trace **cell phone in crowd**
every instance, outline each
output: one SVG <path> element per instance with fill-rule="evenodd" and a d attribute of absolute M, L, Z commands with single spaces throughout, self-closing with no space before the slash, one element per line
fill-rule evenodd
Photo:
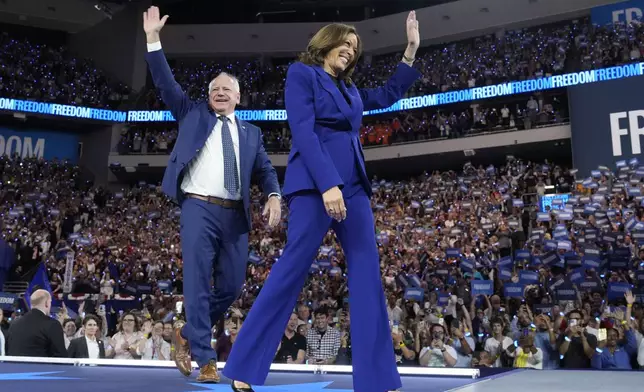
<path fill-rule="evenodd" d="M 451 323 L 451 328 L 456 329 L 460 329 L 460 321 L 457 319 L 453 319 Z"/>
<path fill-rule="evenodd" d="M 175 312 L 171 311 L 166 314 L 162 321 L 165 323 L 172 322 L 175 316 Z"/>
<path fill-rule="evenodd" d="M 598 341 L 602 341 L 607 340 L 607 329 L 605 328 L 600 328 L 598 334 Z"/>
<path fill-rule="evenodd" d="M 175 305 L 176 307 L 176 314 L 181 314 L 183 309 L 183 301 L 177 301 Z"/>
<path fill-rule="evenodd" d="M 398 324 L 397 322 L 394 322 L 392 327 L 392 331 L 394 334 L 398 334 L 399 331 Z"/>
<path fill-rule="evenodd" d="M 573 327 L 577 325 L 577 320 L 575 319 L 571 319 L 570 322 L 570 327 Z"/>
<path fill-rule="evenodd" d="M 103 304 L 99 305 L 99 307 L 98 314 L 101 315 L 105 315 L 106 313 L 106 308 L 104 304 Z"/>

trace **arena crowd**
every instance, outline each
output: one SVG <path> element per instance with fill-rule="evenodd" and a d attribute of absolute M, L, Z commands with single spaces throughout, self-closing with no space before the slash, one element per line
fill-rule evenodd
<path fill-rule="evenodd" d="M 575 368 L 637 368 L 644 365 L 644 315 L 643 311 L 644 263 L 641 181 L 643 173 L 636 162 L 622 163 L 613 172 L 628 175 L 625 180 L 605 168 L 590 178 L 577 180 L 570 170 L 547 162 L 527 162 L 510 157 L 503 167 L 475 167 L 466 164 L 460 172 L 427 173 L 416 178 L 392 182 L 373 178 L 376 232 L 381 254 L 381 269 L 388 300 L 388 311 L 400 366 Z M 45 265 L 52 291 L 68 299 L 57 311 L 68 341 L 84 333 L 83 323 L 89 319 L 99 322 L 99 334 L 109 341 L 106 356 L 117 358 L 169 359 L 168 341 L 173 319 L 181 317 L 176 308 L 182 292 L 181 257 L 177 208 L 161 194 L 158 187 L 143 183 L 115 193 L 79 181 L 79 169 L 67 163 L 3 158 L 0 163 L 3 184 L 15 184 L 2 188 L 3 239 L 16 250 L 18 273 Z M 334 358 L 335 363 L 351 363 L 350 307 L 348 302 L 345 259 L 331 231 L 311 268 L 310 277 L 299 298 L 276 361 L 301 363 L 309 359 Z M 283 227 L 270 230 L 260 216 L 261 194 L 254 188 L 254 210 L 247 280 L 242 293 L 222 323 L 213 329 L 213 339 L 222 360 L 226 358 L 246 315 L 286 242 Z M 84 299 L 63 294 L 67 253 L 74 252 L 72 293 Z M 539 200 L 551 189 L 562 196 L 545 203 Z M 21 316 L 17 311 L 5 316 L 4 325 Z"/>

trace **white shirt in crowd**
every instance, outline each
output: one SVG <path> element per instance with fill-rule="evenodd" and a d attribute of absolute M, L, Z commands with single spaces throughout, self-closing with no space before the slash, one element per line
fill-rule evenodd
<path fill-rule="evenodd" d="M 492 337 L 489 338 L 485 341 L 484 350 L 494 356 L 502 353 L 502 351 L 506 350 L 509 346 L 513 344 L 512 339 L 504 335 L 501 342 Z M 500 355 L 496 360 L 494 367 L 501 367 L 502 363 L 501 362 Z"/>
<path fill-rule="evenodd" d="M 87 357 L 90 359 L 99 359 L 100 357 L 100 352 L 98 343 L 96 339 L 97 338 L 91 339 L 86 336 L 85 335 L 86 344 L 87 342 L 88 352 L 89 356 Z"/>
<path fill-rule="evenodd" d="M 453 339 L 452 346 L 455 350 L 457 357 L 456 356 L 457 361 L 454 367 L 463 368 L 467 368 L 471 367 L 472 358 L 472 354 L 466 355 L 462 354 L 462 345 L 460 339 Z M 465 335 L 465 340 L 471 349 L 474 350 L 475 346 L 474 338 Z"/>
<path fill-rule="evenodd" d="M 224 187 L 224 169 L 223 154 L 222 131 L 222 121 L 218 119 L 203 148 L 198 153 L 196 157 L 191 163 L 183 180 L 181 186 L 181 190 L 186 193 L 191 193 L 206 196 L 211 196 L 231 200 L 240 200 L 241 196 L 239 193 L 235 195 L 230 194 Z M 241 181 L 240 159 L 239 150 L 239 137 L 235 115 L 234 113 L 226 116 L 229 120 L 228 124 L 233 143 L 235 153 L 238 175 Z M 147 44 L 148 52 L 161 50 L 161 42 Z M 241 189 L 241 184 L 237 189 Z"/>
<path fill-rule="evenodd" d="M 6 343 L 4 335 L 2 331 L 0 329 L 0 356 L 4 356 L 5 354 L 5 345 Z"/>
<path fill-rule="evenodd" d="M 644 367 L 644 339 L 642 339 L 639 344 L 637 356 L 637 363 L 638 361 L 639 366 Z"/>
<path fill-rule="evenodd" d="M 424 357 L 425 355 L 429 355 L 430 357 L 428 361 L 427 367 L 446 367 L 443 353 L 440 349 L 436 348 L 427 347 L 423 347 L 419 355 L 419 359 Z M 448 345 L 443 345 L 446 351 L 452 358 L 457 359 L 457 352 L 453 347 Z"/>
<path fill-rule="evenodd" d="M 394 322 L 398 323 L 402 320 L 403 314 L 403 312 L 401 308 L 396 305 L 393 309 L 388 306 L 387 309 L 388 317 L 390 322 Z"/>
<path fill-rule="evenodd" d="M 543 351 L 538 347 L 536 353 L 528 352 L 524 368 L 543 369 Z M 523 349 L 519 346 L 514 352 L 508 353 L 510 357 L 516 358 L 520 358 L 523 354 Z M 515 364 L 515 366 L 519 364 Z"/>
<path fill-rule="evenodd" d="M 167 342 L 161 338 L 157 339 L 151 338 L 146 341 L 143 354 L 142 355 L 142 360 L 171 360 L 171 345 Z"/>
<path fill-rule="evenodd" d="M 101 294 L 108 296 L 109 296 L 113 295 L 114 291 L 114 287 L 115 283 L 113 279 L 108 279 L 110 280 L 102 279 L 100 283 L 101 287 L 100 290 Z"/>

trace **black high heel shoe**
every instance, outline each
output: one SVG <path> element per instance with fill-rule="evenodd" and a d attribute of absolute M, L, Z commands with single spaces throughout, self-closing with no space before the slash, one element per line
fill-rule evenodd
<path fill-rule="evenodd" d="M 235 381 L 232 381 L 231 383 L 231 387 L 234 392 L 256 392 L 250 386 L 248 387 L 239 387 L 235 386 Z"/>

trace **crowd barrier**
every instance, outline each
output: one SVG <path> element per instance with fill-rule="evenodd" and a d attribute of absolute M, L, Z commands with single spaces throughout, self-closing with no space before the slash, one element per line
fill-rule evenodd
<path fill-rule="evenodd" d="M 25 363 L 50 364 L 81 366 L 112 366 L 135 367 L 170 368 L 175 367 L 175 363 L 171 361 L 145 360 L 94 359 L 58 358 L 5 356 L 0 358 L 0 362 Z M 431 376 L 454 377 L 467 377 L 476 378 L 480 377 L 480 370 L 467 368 L 439 368 L 399 367 L 398 370 L 402 376 Z M 352 374 L 352 366 L 344 365 L 319 365 L 297 364 L 276 364 L 271 364 L 270 371 L 277 372 L 320 373 Z M 217 366 L 220 370 L 225 368 L 225 362 L 218 362 Z M 193 367 L 198 368 L 197 363 L 192 362 Z"/>

